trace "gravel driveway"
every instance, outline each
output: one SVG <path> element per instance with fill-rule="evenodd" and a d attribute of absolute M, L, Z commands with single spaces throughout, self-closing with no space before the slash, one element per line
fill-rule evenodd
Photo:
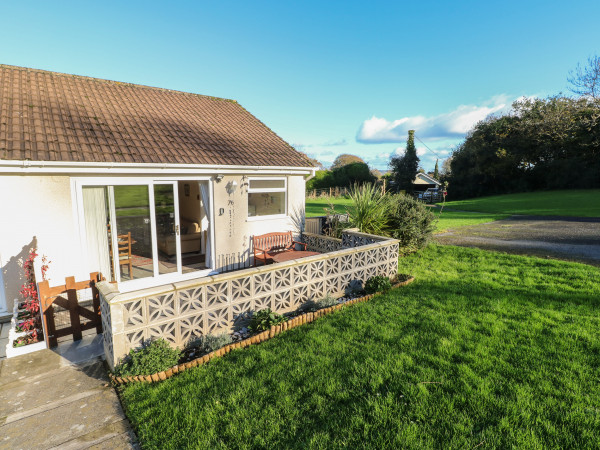
<path fill-rule="evenodd" d="M 439 243 L 502 251 L 588 263 L 600 267 L 600 218 L 587 218 L 552 216 L 532 216 L 516 215 L 509 218 L 489 223 L 459 228 L 435 235 L 435 241 Z"/>

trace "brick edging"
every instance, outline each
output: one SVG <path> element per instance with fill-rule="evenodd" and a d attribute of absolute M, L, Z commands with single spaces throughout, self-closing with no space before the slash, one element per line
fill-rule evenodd
<path fill-rule="evenodd" d="M 337 311 L 344 307 L 367 301 L 378 294 L 371 294 L 365 296 L 349 300 L 346 302 L 312 312 L 307 313 L 294 317 L 279 325 L 273 326 L 270 329 L 254 335 L 241 341 L 229 344 L 217 350 L 188 362 L 173 367 L 167 370 L 150 375 L 146 375 L 118 377 L 109 372 L 109 377 L 115 385 L 122 385 L 133 382 L 147 382 L 151 383 L 166 380 L 176 374 L 197 366 L 202 365 L 214 358 L 223 356 L 233 350 L 246 347 L 263 342 L 272 338 L 283 332 L 305 324 L 310 323 L 319 318 Z M 414 276 L 407 280 L 393 285 L 393 287 L 398 287 L 407 285 L 414 281 Z"/>

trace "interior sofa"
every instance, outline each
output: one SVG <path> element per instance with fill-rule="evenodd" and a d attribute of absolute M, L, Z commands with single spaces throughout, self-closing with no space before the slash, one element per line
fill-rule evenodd
<path fill-rule="evenodd" d="M 196 221 L 181 217 L 180 223 L 181 253 L 199 252 L 201 249 L 201 238 L 202 234 L 199 221 Z M 175 234 L 158 238 L 158 249 L 169 256 L 172 256 L 176 254 L 176 247 Z"/>

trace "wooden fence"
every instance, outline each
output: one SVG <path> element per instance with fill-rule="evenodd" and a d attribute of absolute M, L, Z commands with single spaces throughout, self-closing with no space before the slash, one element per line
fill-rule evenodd
<path fill-rule="evenodd" d="M 306 195 L 307 198 L 332 197 L 336 198 L 345 196 L 349 195 L 349 188 L 345 187 L 332 187 L 328 188 L 322 189 L 317 189 L 307 190 Z"/>
<path fill-rule="evenodd" d="M 336 198 L 341 197 L 348 196 L 350 192 L 350 188 L 346 187 L 329 187 L 331 188 L 318 189 L 306 190 L 306 198 L 331 197 Z M 378 181 L 374 184 L 378 185 L 384 195 L 388 189 L 387 182 L 384 178 L 384 180 Z"/>
<path fill-rule="evenodd" d="M 57 346 L 59 337 L 72 335 L 74 341 L 82 339 L 82 331 L 95 328 L 98 334 L 102 333 L 102 324 L 101 320 L 99 294 L 96 286 L 96 282 L 104 280 L 100 273 L 95 272 L 90 274 L 90 279 L 76 282 L 74 277 L 65 277 L 65 284 L 51 287 L 48 281 L 42 281 L 38 286 L 41 309 L 45 335 L 48 348 Z M 86 307 L 80 300 L 77 292 L 91 288 L 91 299 L 87 302 L 91 308 Z M 57 324 L 59 318 L 61 323 Z M 68 324 L 68 326 L 60 326 Z"/>

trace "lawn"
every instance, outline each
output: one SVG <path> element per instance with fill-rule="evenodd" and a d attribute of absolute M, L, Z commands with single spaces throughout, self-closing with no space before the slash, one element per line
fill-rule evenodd
<path fill-rule="evenodd" d="M 600 342 L 599 338 L 600 269 L 590 266 L 455 247 L 432 245 L 418 255 L 402 259 L 400 271 L 416 274 L 417 282 L 280 335 L 264 344 L 240 350 L 157 384 L 130 384 L 121 391 L 124 408 L 144 448 L 567 448 L 598 448 L 600 444 Z"/>
<path fill-rule="evenodd" d="M 444 208 L 442 212 L 440 213 L 439 209 L 435 209 L 434 212 L 438 218 L 436 225 L 436 232 L 441 232 L 465 226 L 474 225 L 491 222 L 509 217 L 509 214 L 482 213 L 462 211 L 457 211 Z"/>
<path fill-rule="evenodd" d="M 328 198 L 306 199 L 306 217 L 322 216 L 326 214 L 325 209 L 329 207 L 330 202 L 334 205 L 336 212 L 341 213 L 345 213 L 347 207 L 351 206 L 352 202 L 349 198 L 340 197 L 338 198 Z"/>
<path fill-rule="evenodd" d="M 478 213 L 474 212 L 449 210 L 445 208 L 440 215 L 439 209 L 433 209 L 434 213 L 439 217 L 436 223 L 436 232 L 440 232 L 464 226 L 473 225 L 499 220 L 508 217 L 508 214 L 488 213 Z M 345 213 L 348 207 L 349 209 L 352 203 L 350 199 L 341 198 L 322 199 L 306 199 L 306 217 L 320 216 L 325 214 L 324 208 L 328 207 L 330 202 L 334 205 L 336 212 L 341 213 Z"/>
<path fill-rule="evenodd" d="M 505 195 L 486 197 L 464 200 L 447 202 L 445 207 L 454 209 L 487 213 L 538 215 L 576 216 L 583 217 L 600 217 L 600 189 L 590 189 L 588 190 L 578 190 L 546 191 Z"/>

